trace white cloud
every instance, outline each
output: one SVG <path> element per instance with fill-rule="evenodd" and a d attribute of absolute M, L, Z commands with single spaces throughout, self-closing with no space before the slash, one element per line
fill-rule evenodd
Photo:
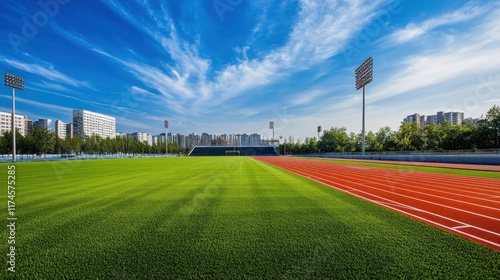
<path fill-rule="evenodd" d="M 500 11 L 496 11 L 483 18 L 483 22 L 466 32 L 450 36 L 459 37 L 448 45 L 439 38 L 426 40 L 424 45 L 430 49 L 418 49 L 417 53 L 403 58 L 392 74 L 384 77 L 385 81 L 376 86 L 376 92 L 372 96 L 372 100 L 379 101 L 401 94 L 415 91 L 428 87 L 442 85 L 449 83 L 451 88 L 454 84 L 459 84 L 468 77 L 474 77 L 488 73 L 500 71 L 500 64 L 496 58 L 500 50 Z M 466 37 L 466 40 L 459 40 Z"/>
<path fill-rule="evenodd" d="M 154 26 L 148 25 L 145 19 L 137 18 L 120 4 L 115 1 L 105 2 L 124 18 L 148 34 L 162 46 L 167 56 L 174 63 L 163 65 L 167 70 L 136 61 L 117 58 L 102 50 L 73 35 L 67 37 L 102 55 L 112 58 L 125 65 L 128 71 L 150 88 L 162 94 L 170 109 L 179 113 L 206 112 L 207 107 L 215 107 L 228 101 L 250 93 L 251 91 L 277 82 L 300 70 L 306 69 L 342 51 L 342 46 L 361 28 L 363 23 L 368 21 L 376 9 L 388 1 L 387 0 L 369 1 L 327 1 L 321 2 L 304 0 L 300 2 L 301 8 L 299 15 L 286 44 L 259 58 L 248 60 L 244 54 L 244 59 L 237 64 L 230 65 L 218 72 L 209 80 L 211 61 L 199 55 L 196 39 L 192 44 L 178 36 L 176 27 L 163 9 L 163 17 L 155 16 L 147 6 L 148 14 Z M 160 20 L 164 26 L 164 32 L 157 31 Z M 260 32 L 257 25 L 253 32 Z M 359 22 L 354 26 L 352 22 Z"/>
<path fill-rule="evenodd" d="M 468 21 L 486 13 L 492 6 L 490 4 L 478 6 L 474 1 L 471 1 L 463 7 L 457 10 L 434 18 L 428 19 L 421 23 L 409 23 L 405 28 L 395 31 L 390 37 L 390 41 L 397 43 L 404 43 L 418 38 L 439 27 Z"/>
<path fill-rule="evenodd" d="M 54 69 L 54 65 L 41 61 L 37 63 L 27 63 L 12 59 L 0 56 L 0 61 L 10 66 L 23 71 L 37 75 L 45 79 L 58 83 L 62 83 L 76 87 L 80 87 L 91 88 L 91 87 L 87 82 L 83 82 L 79 81 L 60 72 Z"/>
<path fill-rule="evenodd" d="M 57 105 L 41 102 L 36 101 L 24 98 L 22 98 L 16 97 L 16 102 L 18 102 L 33 105 L 39 108 L 43 108 L 47 110 L 48 111 L 55 112 L 59 112 L 72 113 L 72 108 L 65 107 Z M 11 98 L 6 96 L 0 95 L 0 97 L 5 98 Z"/>

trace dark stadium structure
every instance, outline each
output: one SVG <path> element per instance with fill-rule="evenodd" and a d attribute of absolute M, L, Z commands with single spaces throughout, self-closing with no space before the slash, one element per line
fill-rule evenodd
<path fill-rule="evenodd" d="M 189 152 L 188 156 L 277 156 L 279 155 L 275 147 L 271 146 L 196 146 Z"/>

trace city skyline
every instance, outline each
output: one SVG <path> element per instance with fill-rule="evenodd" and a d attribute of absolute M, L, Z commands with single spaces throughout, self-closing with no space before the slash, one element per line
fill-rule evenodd
<path fill-rule="evenodd" d="M 82 108 L 116 117 L 117 131 L 143 131 L 154 135 L 163 129 L 163 120 L 168 119 L 172 130 L 185 134 L 195 131 L 208 131 L 214 134 L 254 132 L 271 139 L 268 121 L 276 121 L 276 135 L 291 135 L 298 139 L 316 136 L 316 128 L 344 127 L 356 133 L 361 132 L 361 94 L 354 89 L 354 69 L 370 55 L 374 60 L 374 80 L 367 88 L 366 131 L 375 131 L 386 125 L 395 131 L 406 113 L 417 109 L 424 112 L 459 111 L 477 119 L 495 104 L 499 104 L 500 64 L 495 58 L 500 49 L 500 3 L 490 1 L 374 1 L 272 2 L 218 1 L 153 4 L 149 2 L 94 1 L 90 2 L 44 0 L 40 1 L 2 1 L 0 13 L 4 21 L 0 43 L 0 67 L 5 72 L 25 77 L 25 90 L 17 93 L 17 114 L 64 121 L 73 108 Z M 10 112 L 10 89 L 4 86 L 0 96 L 0 111 Z"/>

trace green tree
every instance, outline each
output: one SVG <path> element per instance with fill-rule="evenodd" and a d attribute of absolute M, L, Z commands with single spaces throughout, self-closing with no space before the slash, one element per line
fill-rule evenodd
<path fill-rule="evenodd" d="M 0 139 L 0 153 L 3 154 L 10 154 L 12 151 L 12 134 L 10 131 L 6 131 L 2 136 Z"/>
<path fill-rule="evenodd" d="M 390 127 L 386 126 L 381 128 L 380 128 L 378 132 L 376 132 L 375 137 L 375 142 L 373 147 L 371 148 L 375 151 L 386 151 L 393 150 L 394 148 L 394 143 L 392 135 L 393 134 Z"/>
<path fill-rule="evenodd" d="M 423 142 L 418 123 L 402 123 L 399 129 L 395 135 L 395 139 L 394 140 L 397 146 L 397 150 L 409 151 L 420 150 L 423 146 Z"/>
<path fill-rule="evenodd" d="M 318 139 L 315 137 L 311 137 L 313 138 L 306 138 L 305 145 L 306 143 L 306 153 L 314 153 L 318 152 Z"/>
<path fill-rule="evenodd" d="M 346 146 L 345 151 L 348 152 L 360 152 L 362 148 L 362 143 L 361 134 L 359 134 L 359 135 L 353 132 L 351 132 L 348 137 L 347 145 Z M 366 143 L 366 137 L 365 139 L 365 145 Z"/>
<path fill-rule="evenodd" d="M 436 151 L 442 150 L 441 142 L 442 142 L 441 138 L 441 134 L 436 124 L 429 124 L 424 127 L 423 131 L 425 135 L 424 139 L 423 139 L 425 144 L 424 148 L 427 150 Z"/>
<path fill-rule="evenodd" d="M 365 136 L 365 150 L 368 151 L 375 151 L 376 146 L 377 146 L 376 142 L 377 142 L 376 134 L 371 131 L 369 131 Z"/>
<path fill-rule="evenodd" d="M 324 131 L 323 135 L 321 136 L 321 140 L 319 144 L 319 148 L 320 148 L 322 152 L 345 152 L 349 141 L 349 137 L 344 126 L 341 128 L 332 128 L 329 130 Z"/>
<path fill-rule="evenodd" d="M 74 152 L 77 157 L 81 153 L 82 149 L 83 142 L 82 138 L 78 135 L 76 135 L 70 140 L 71 148 Z"/>
<path fill-rule="evenodd" d="M 53 152 L 53 151 L 55 144 L 56 138 L 55 133 L 50 130 L 51 129 L 40 127 L 36 127 L 31 134 L 33 141 L 34 152 L 37 154 L 43 155 L 49 153 Z"/>
<path fill-rule="evenodd" d="M 492 140 L 493 148 L 500 148 L 500 107 L 496 105 L 494 105 L 487 113 L 485 118 L 485 122 L 484 122 L 486 127 L 489 132 L 489 136 L 488 138 Z"/>

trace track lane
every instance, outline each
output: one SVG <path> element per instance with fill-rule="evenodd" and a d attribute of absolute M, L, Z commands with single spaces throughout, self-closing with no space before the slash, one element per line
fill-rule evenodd
<path fill-rule="evenodd" d="M 500 196 L 495 196 L 500 190 L 500 181 L 494 179 L 467 177 L 454 175 L 407 171 L 408 170 L 388 170 L 382 168 L 351 166 L 335 163 L 302 159 L 274 157 L 256 157 L 256 159 L 272 164 L 283 169 L 297 174 L 372 202 L 403 214 L 462 236 L 500 251 Z M 445 187 L 446 191 L 441 188 L 431 188 L 436 184 Z M 457 194 L 453 193 L 454 184 L 460 185 L 456 190 Z M 467 187 L 466 194 L 459 190 Z M 469 188 L 471 184 L 475 187 Z"/>

